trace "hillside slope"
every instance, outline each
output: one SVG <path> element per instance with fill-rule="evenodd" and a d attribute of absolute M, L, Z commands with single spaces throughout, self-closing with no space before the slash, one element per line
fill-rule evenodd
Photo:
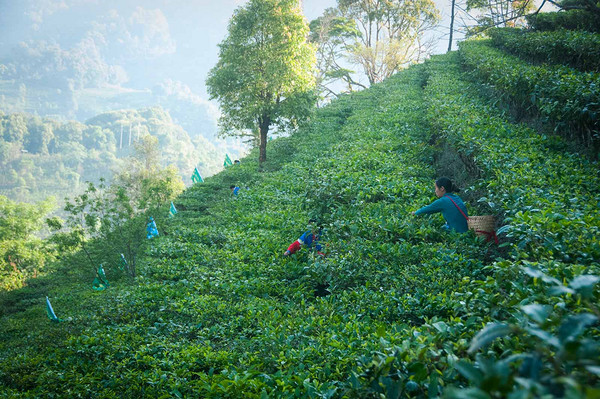
<path fill-rule="evenodd" d="M 598 391 L 598 282 L 600 249 L 597 238 L 600 225 L 597 164 L 567 152 L 560 138 L 543 136 L 507 120 L 462 73 L 456 52 L 411 68 L 366 91 L 343 98 L 318 111 L 310 124 L 290 137 L 269 142 L 269 160 L 260 173 L 251 158 L 189 189 L 174 203 L 180 212 L 173 218 L 155 216 L 162 236 L 149 242 L 139 278 L 132 282 L 119 275 L 118 267 L 105 267 L 112 286 L 99 294 L 88 289 L 94 276 L 73 267 L 1 298 L 0 393 L 7 396 L 132 397 L 344 397 L 452 396 L 505 397 L 511 393 L 578 397 Z M 453 172 L 468 189 L 470 214 L 496 213 L 507 223 L 500 247 L 482 241 L 472 234 L 458 235 L 441 231 L 442 217 L 415 218 L 410 213 L 433 199 L 433 180 L 440 172 Z M 281 254 L 303 232 L 310 217 L 320 218 L 326 226 L 326 258 L 303 251 L 286 259 Z M 62 323 L 49 324 L 44 313 L 43 294 L 48 294 Z M 238 197 L 230 196 L 229 184 L 243 187 Z"/>

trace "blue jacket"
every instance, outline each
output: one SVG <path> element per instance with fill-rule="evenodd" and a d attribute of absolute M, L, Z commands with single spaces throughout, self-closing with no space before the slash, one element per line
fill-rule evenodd
<path fill-rule="evenodd" d="M 468 231 L 468 227 L 467 220 L 454 204 L 452 200 L 457 204 L 468 218 L 468 212 L 464 203 L 456 194 L 447 194 L 446 195 L 438 199 L 431 204 L 420 209 L 415 212 L 415 215 L 436 213 L 441 212 L 446 222 L 446 227 L 461 233 Z"/>
<path fill-rule="evenodd" d="M 307 230 L 306 232 L 302 234 L 298 241 L 299 241 L 305 245 L 309 250 L 312 246 L 313 242 L 315 242 L 315 248 L 317 251 L 321 250 L 321 246 L 318 242 L 320 238 L 320 231 L 316 234 L 318 235 L 313 235 L 311 231 Z"/>

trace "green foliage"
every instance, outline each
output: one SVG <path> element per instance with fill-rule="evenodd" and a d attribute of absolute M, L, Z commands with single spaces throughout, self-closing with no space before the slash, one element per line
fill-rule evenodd
<path fill-rule="evenodd" d="M 544 62 L 552 64 L 561 64 L 585 71 L 600 71 L 600 34 L 581 31 L 560 30 L 548 32 L 527 31 L 515 28 L 498 28 L 485 31 L 491 37 L 493 45 L 525 59 L 536 62 Z"/>
<path fill-rule="evenodd" d="M 596 391 L 588 383 L 597 373 L 595 366 L 600 347 L 598 340 L 585 335 L 586 331 L 598 322 L 598 309 L 592 293 L 598 280 L 597 276 L 579 275 L 566 285 L 545 273 L 554 273 L 556 267 L 565 266 L 548 263 L 538 269 L 527 266 L 522 270 L 533 279 L 533 285 L 540 288 L 536 293 L 522 301 L 520 307 L 521 313 L 511 325 L 501 324 L 490 324 L 476 335 L 471 348 L 476 349 L 473 345 L 489 344 L 497 338 L 504 337 L 504 352 L 499 356 L 497 351 L 490 350 L 476 355 L 475 362 L 460 361 L 455 368 L 467 379 L 473 388 L 447 391 L 445 396 L 451 398 L 464 397 L 475 393 L 483 397 L 517 395 L 514 397 L 527 397 L 534 394 L 556 397 L 584 397 Z M 528 350 L 520 350 L 508 343 L 510 338 L 512 343 Z M 575 310 L 577 314 L 572 314 L 569 310 Z"/>
<path fill-rule="evenodd" d="M 212 175 L 222 168 L 220 155 L 214 146 L 201 136 L 192 141 L 187 132 L 173 122 L 168 112 L 156 107 L 139 110 L 121 110 L 98 115 L 84 124 L 72 121 L 62 123 L 25 114 L 11 114 L 0 116 L 0 131 L 5 132 L 0 138 L 0 165 L 5 172 L 0 177 L 0 192 L 13 200 L 32 201 L 51 195 L 62 198 L 84 190 L 86 181 L 98 183 L 102 177 L 110 180 L 114 170 L 122 169 L 126 158 L 134 153 L 136 145 L 140 145 L 151 137 L 158 140 L 160 149 L 152 162 L 158 166 L 174 165 L 185 180 L 189 182 L 189 173 L 196 165 L 204 176 Z"/>
<path fill-rule="evenodd" d="M 337 0 L 337 7 L 327 9 L 322 16 L 311 22 L 311 41 L 318 46 L 318 82 L 322 93 L 327 97 L 334 93 L 340 94 L 335 82 L 341 82 L 345 87 L 342 92 L 351 92 L 357 88 L 366 88 L 361 82 L 361 76 L 367 78 L 369 86 L 381 82 L 412 63 L 419 62 L 423 55 L 420 43 L 426 30 L 435 25 L 439 19 L 439 13 L 434 3 L 430 0 L 385 2 L 374 2 L 362 0 Z M 343 66 L 348 64 L 362 70 L 359 75 Z"/>
<path fill-rule="evenodd" d="M 160 237 L 152 238 L 138 256 L 136 280 L 114 278 L 115 270 L 105 268 L 112 287 L 99 293 L 88 288 L 93 276 L 79 258 L 74 258 L 50 280 L 0 298 L 1 309 L 7 309 L 0 329 L 0 395 L 49 397 L 64 392 L 76 397 L 438 397 L 479 397 L 592 396 L 600 387 L 598 376 L 599 220 L 597 163 L 565 151 L 562 139 L 544 137 L 523 126 L 510 123 L 462 73 L 456 52 L 411 68 L 363 92 L 341 97 L 316 112 L 310 123 L 295 134 L 268 142 L 269 158 L 257 172 L 256 152 L 201 184 L 194 185 L 173 201 L 179 213 L 167 219 L 168 206 L 161 206 Z M 464 193 L 481 192 L 481 201 L 466 204 L 473 215 L 491 208 L 506 225 L 500 230 L 501 248 L 484 242 L 472 234 L 454 234 L 441 231 L 442 217 L 414 218 L 411 212 L 433 199 L 432 181 L 436 177 L 438 142 L 443 140 L 475 165 L 482 173 Z M 304 230 L 311 217 L 319 217 L 325 226 L 325 258 L 303 250 L 288 258 L 282 253 Z M 45 295 L 50 297 L 58 316 L 72 321 L 50 325 L 42 309 Z M 98 218 L 88 216 L 81 222 L 96 229 Z M 107 247 L 103 242 L 90 242 L 90 253 Z M 242 187 L 238 196 L 230 195 L 230 184 Z"/>
<path fill-rule="evenodd" d="M 493 0 L 466 0 L 466 10 L 470 12 L 469 17 L 476 19 L 477 25 L 467 28 L 467 36 L 480 34 L 490 28 L 499 27 L 510 27 L 523 26 L 525 21 L 524 17 L 535 9 L 535 2 L 527 0 L 501 0 L 497 1 Z"/>
<path fill-rule="evenodd" d="M 156 213 L 160 207 L 173 199 L 183 191 L 184 186 L 175 168 L 161 169 L 158 163 L 158 139 L 148 136 L 136 143 L 136 157 L 132 158 L 123 170 L 115 175 L 114 182 L 110 187 L 105 186 L 103 179 L 97 188 L 93 183 L 88 183 L 88 188 L 84 193 L 67 202 L 65 210 L 69 214 L 66 222 L 67 232 L 54 239 L 67 246 L 74 240 L 85 252 L 94 270 L 101 261 L 119 259 L 120 254 L 125 254 L 127 272 L 131 277 L 135 277 L 139 250 L 144 243 L 147 218 Z M 86 247 L 86 242 L 89 238 L 102 240 L 107 250 L 102 259 L 94 259 Z M 63 227 L 51 219 L 48 224 L 56 230 Z"/>
<path fill-rule="evenodd" d="M 597 15 L 585 10 L 569 10 L 567 11 L 553 12 L 539 13 L 526 16 L 527 22 L 532 29 L 540 31 L 552 31 L 560 29 L 565 29 L 579 31 L 600 32 L 600 21 Z"/>
<path fill-rule="evenodd" d="M 558 131 L 569 137 L 578 139 L 597 152 L 599 150 L 600 130 L 600 73 L 592 72 L 580 72 L 564 66 L 533 66 L 516 57 L 508 55 L 490 46 L 489 41 L 463 41 L 460 46 L 461 61 L 471 70 L 472 76 L 486 83 L 508 98 L 525 113 L 534 111 L 550 121 Z"/>
<path fill-rule="evenodd" d="M 20 288 L 27 278 L 34 277 L 44 270 L 46 263 L 54 259 L 55 254 L 50 245 L 35 235 L 44 227 L 44 218 L 55 206 L 54 199 L 50 198 L 45 201 L 35 204 L 16 203 L 0 195 L 0 290 Z"/>
<path fill-rule="evenodd" d="M 248 131 L 259 139 L 260 151 L 259 159 L 262 164 L 266 159 L 266 147 L 268 130 L 272 124 L 281 129 L 296 125 L 307 118 L 315 100 L 312 91 L 314 87 L 313 69 L 314 65 L 314 48 L 306 42 L 308 27 L 296 0 L 252 0 L 246 5 L 236 10 L 229 24 L 227 37 L 220 45 L 219 60 L 216 66 L 210 71 L 206 84 L 211 98 L 219 101 L 222 113 L 220 120 L 222 132 L 226 134 L 242 135 Z"/>

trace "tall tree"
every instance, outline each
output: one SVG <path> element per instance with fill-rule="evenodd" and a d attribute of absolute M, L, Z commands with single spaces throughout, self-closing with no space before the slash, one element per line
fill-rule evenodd
<path fill-rule="evenodd" d="M 343 59 L 327 65 L 333 69 L 328 72 L 329 76 L 340 78 L 356 86 L 357 79 L 352 78 L 353 84 L 347 75 L 348 70 L 341 66 L 344 62 L 360 67 L 370 84 L 378 83 L 412 62 L 420 61 L 428 50 L 423 40 L 424 32 L 436 25 L 440 17 L 433 0 L 337 0 L 337 8 L 330 9 L 312 26 L 322 31 L 313 31 L 313 40 L 317 40 L 320 49 L 329 48 L 343 55 Z M 332 56 L 330 51 L 327 56 Z"/>
<path fill-rule="evenodd" d="M 516 26 L 524 24 L 524 16 L 534 10 L 535 7 L 534 0 L 467 0 L 467 11 L 477 13 L 477 24 L 473 27 L 467 28 L 467 33 L 471 35 L 476 34 L 491 27 L 498 26 L 502 27 L 511 26 Z"/>
<path fill-rule="evenodd" d="M 31 153 L 46 155 L 48 155 L 48 145 L 54 136 L 51 124 L 45 123 L 38 117 L 34 117 L 27 120 L 28 135 L 25 141 L 25 148 Z"/>
<path fill-rule="evenodd" d="M 24 114 L 11 114 L 4 117 L 1 122 L 4 126 L 3 125 L 4 141 L 22 144 L 24 139 L 27 135 L 27 126 L 25 116 Z"/>
<path fill-rule="evenodd" d="M 542 5 L 547 1 L 550 3 L 563 10 L 583 10 L 595 14 L 596 18 L 600 18 L 600 3 L 596 1 L 592 0 L 543 0 Z"/>
<path fill-rule="evenodd" d="M 273 125 L 283 129 L 294 126 L 307 116 L 315 101 L 312 93 L 315 83 L 313 72 L 315 61 L 315 48 L 306 41 L 309 30 L 298 0 L 250 0 L 246 5 L 236 10 L 228 25 L 228 35 L 220 45 L 219 60 L 217 64 L 210 72 L 206 83 L 211 99 L 216 99 L 220 102 L 222 114 L 220 119 L 221 134 L 240 136 L 258 133 L 260 164 L 266 160 L 266 146 L 269 129 Z"/>
<path fill-rule="evenodd" d="M 337 8 L 327 8 L 323 15 L 310 23 L 310 42 L 317 44 L 317 72 L 316 81 L 318 90 L 324 98 L 337 96 L 334 87 L 340 83 L 345 87 L 344 92 L 352 92 L 358 89 L 365 89 L 366 85 L 355 79 L 355 71 L 343 64 L 348 49 L 346 44 L 360 36 L 360 32 L 356 27 L 355 22 L 340 16 Z"/>
<path fill-rule="evenodd" d="M 452 45 L 454 29 L 455 13 L 456 0 L 451 0 L 451 16 L 449 32 L 449 39 L 448 52 L 452 50 Z"/>

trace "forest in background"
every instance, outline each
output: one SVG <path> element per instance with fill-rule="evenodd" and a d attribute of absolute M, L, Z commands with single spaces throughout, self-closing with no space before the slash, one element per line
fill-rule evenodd
<path fill-rule="evenodd" d="M 30 202 L 41 200 L 51 195 L 60 200 L 65 196 L 74 194 L 84 188 L 87 180 L 96 183 L 103 177 L 108 179 L 123 166 L 123 160 L 132 154 L 132 145 L 147 134 L 157 138 L 162 155 L 159 162 L 164 166 L 175 165 L 187 183 L 196 165 L 205 175 L 215 174 L 222 166 L 222 152 L 203 136 L 191 137 L 182 127 L 174 123 L 168 113 L 159 107 L 139 110 L 122 110 L 103 113 L 82 123 L 74 121 L 60 122 L 50 119 L 18 113 L 0 116 L 0 168 L 4 171 L 0 177 L 0 194 L 17 201 Z"/>
<path fill-rule="evenodd" d="M 147 3 L 145 8 L 132 1 L 112 4 L 96 4 L 84 1 L 68 1 L 57 3 L 29 0 L 0 4 L 0 21 L 5 28 L 0 41 L 0 184 L 0 194 L 16 201 L 36 202 L 52 194 L 61 203 L 64 196 L 76 193 L 83 189 L 85 181 L 98 182 L 100 177 L 109 178 L 130 153 L 129 128 L 135 137 L 147 134 L 156 136 L 163 151 L 161 163 L 176 165 L 184 181 L 188 181 L 195 166 L 204 177 L 219 171 L 226 153 L 235 159 L 245 151 L 245 145 L 238 140 L 217 138 L 217 106 L 202 98 L 203 77 L 197 70 L 202 53 L 191 54 L 202 39 L 181 41 L 182 28 L 168 23 L 168 18 L 178 16 L 181 24 L 189 27 L 192 21 L 179 15 L 180 7 Z M 122 127 L 124 142 L 120 144 Z"/>

